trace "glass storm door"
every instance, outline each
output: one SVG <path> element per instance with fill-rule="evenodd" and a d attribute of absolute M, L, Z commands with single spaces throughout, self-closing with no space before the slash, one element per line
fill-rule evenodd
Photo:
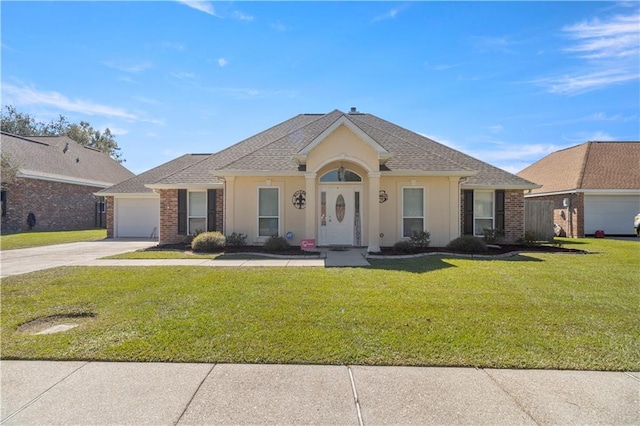
<path fill-rule="evenodd" d="M 355 201 L 355 187 L 346 186 L 337 186 L 333 187 L 320 187 L 319 236 L 318 234 L 319 245 L 354 245 Z"/>

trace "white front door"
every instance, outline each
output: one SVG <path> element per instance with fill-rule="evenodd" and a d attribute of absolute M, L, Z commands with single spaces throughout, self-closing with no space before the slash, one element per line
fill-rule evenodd
<path fill-rule="evenodd" d="M 360 206 L 356 204 L 360 199 L 361 192 L 359 187 L 351 186 L 320 186 L 319 219 L 319 227 L 318 244 L 323 246 L 330 245 L 355 245 L 356 227 L 359 229 Z"/>

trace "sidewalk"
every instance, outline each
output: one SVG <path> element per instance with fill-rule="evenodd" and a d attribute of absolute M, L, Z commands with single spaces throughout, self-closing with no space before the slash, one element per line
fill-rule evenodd
<path fill-rule="evenodd" d="M 499 425 L 530 424 L 640 424 L 640 373 L 533 370 L 500 370 L 467 368 L 332 366 L 74 362 L 36 361 L 1 361 L 0 366 L 1 376 L 2 424 L 12 425 L 39 424 L 291 424 L 365 425 L 380 424 L 483 424 Z"/>

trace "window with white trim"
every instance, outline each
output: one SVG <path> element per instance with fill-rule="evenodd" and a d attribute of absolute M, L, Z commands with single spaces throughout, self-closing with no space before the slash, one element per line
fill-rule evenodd
<path fill-rule="evenodd" d="M 279 234 L 279 188 L 270 187 L 268 188 L 258 188 L 258 237 L 271 237 Z"/>
<path fill-rule="evenodd" d="M 207 209 L 207 193 L 203 191 L 188 191 L 188 234 L 192 235 L 196 233 L 207 231 L 206 221 Z"/>
<path fill-rule="evenodd" d="M 484 229 L 494 229 L 494 191 L 486 191 L 476 190 L 473 197 L 474 205 L 474 236 L 483 236 Z"/>
<path fill-rule="evenodd" d="M 402 209 L 403 223 L 403 229 L 402 234 L 404 238 L 409 238 L 415 235 L 419 235 L 424 229 L 424 224 L 425 220 L 424 213 L 424 188 L 403 188 L 403 205 Z"/>

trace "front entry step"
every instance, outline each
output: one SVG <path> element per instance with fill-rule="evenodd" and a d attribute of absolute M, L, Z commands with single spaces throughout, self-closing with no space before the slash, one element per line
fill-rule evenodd
<path fill-rule="evenodd" d="M 341 244 L 331 244 L 327 247 L 332 251 L 347 251 L 353 248 L 353 245 Z"/>

